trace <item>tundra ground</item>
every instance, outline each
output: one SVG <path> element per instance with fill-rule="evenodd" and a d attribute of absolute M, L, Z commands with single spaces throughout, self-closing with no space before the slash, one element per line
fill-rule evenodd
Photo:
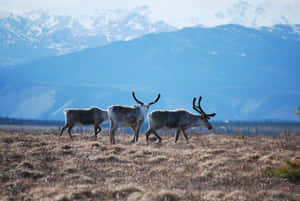
<path fill-rule="evenodd" d="M 267 136 L 241 137 L 214 134 L 204 135 L 198 133 L 189 133 L 190 139 L 188 145 L 182 135 L 175 145 L 173 135 L 161 135 L 163 143 L 157 143 L 153 137 L 149 144 L 145 144 L 145 136 L 141 135 L 138 143 L 130 143 L 132 136 L 124 134 L 116 134 L 116 145 L 110 145 L 107 133 L 98 135 L 98 140 L 86 133 L 74 133 L 74 141 L 70 140 L 68 134 L 58 137 L 58 132 L 35 130 L 30 131 L 10 130 L 0 130 L 0 183 L 1 187 L 0 200 L 59 200 L 63 201 L 74 200 L 126 200 L 130 201 L 149 200 L 166 201 L 189 200 L 193 201 L 212 200 L 300 200 L 300 184 L 291 182 L 284 178 L 264 177 L 262 171 L 269 167 L 279 167 L 284 164 L 286 160 L 300 159 L 300 136 L 265 137 Z"/>

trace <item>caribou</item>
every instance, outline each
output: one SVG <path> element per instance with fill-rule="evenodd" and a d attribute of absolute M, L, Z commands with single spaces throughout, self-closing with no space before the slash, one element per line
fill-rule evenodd
<path fill-rule="evenodd" d="M 158 94 L 157 98 L 153 101 L 145 104 L 141 101 L 137 99 L 134 92 L 132 92 L 132 96 L 133 98 L 139 105 L 130 106 L 114 105 L 109 107 L 108 110 L 108 115 L 110 122 L 110 142 L 111 144 L 115 144 L 115 132 L 119 126 L 129 126 L 134 132 L 134 136 L 132 140 L 132 142 L 136 142 L 138 141 L 139 133 L 141 127 L 147 115 L 150 105 L 155 104 L 160 98 L 160 94 Z"/>
<path fill-rule="evenodd" d="M 185 110 L 156 110 L 150 113 L 148 117 L 149 119 L 149 126 L 146 132 L 146 140 L 148 144 L 149 135 L 152 133 L 159 139 L 159 142 L 161 142 L 161 137 L 157 134 L 156 129 L 176 129 L 175 139 L 175 143 L 177 142 L 180 132 L 182 132 L 188 144 L 188 137 L 185 130 L 189 128 L 203 126 L 209 129 L 212 129 L 212 125 L 208 120 L 216 115 L 216 113 L 206 114 L 201 107 L 200 104 L 202 97 L 200 96 L 198 100 L 198 106 L 195 105 L 196 99 L 197 98 L 193 98 L 193 109 L 201 115 L 193 114 Z"/>
<path fill-rule="evenodd" d="M 91 107 L 93 108 L 85 109 L 68 109 L 64 110 L 65 116 L 65 124 L 62 129 L 60 133 L 61 137 L 63 133 L 66 128 L 68 128 L 68 132 L 71 139 L 72 139 L 71 131 L 74 125 L 94 125 L 94 130 L 95 136 L 97 139 L 97 134 L 101 132 L 101 127 L 98 125 L 108 120 L 108 118 L 107 111 L 101 109 L 96 107 Z"/>

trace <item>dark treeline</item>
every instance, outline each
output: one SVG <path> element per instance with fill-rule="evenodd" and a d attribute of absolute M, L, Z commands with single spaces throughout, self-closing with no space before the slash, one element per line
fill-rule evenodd
<path fill-rule="evenodd" d="M 282 121 L 231 121 L 233 122 L 225 121 L 215 121 L 217 122 L 212 122 L 215 134 L 216 133 L 228 134 L 243 135 L 274 135 L 283 134 L 292 135 L 296 135 L 300 133 L 300 122 Z"/>
<path fill-rule="evenodd" d="M 291 135 L 300 135 L 300 122 L 276 121 L 216 121 L 212 121 L 213 130 L 209 130 L 205 128 L 201 127 L 193 128 L 190 132 L 210 133 L 214 133 L 234 135 L 276 135 L 280 134 Z M 59 130 L 64 125 L 64 121 L 56 120 L 45 120 L 25 119 L 21 119 L 4 117 L 0 117 L 0 125 L 20 125 L 43 126 L 57 126 Z M 77 131 L 85 132 L 93 128 L 91 127 L 77 126 L 77 128 L 73 128 Z M 141 132 L 143 133 L 147 130 L 148 126 L 148 122 L 146 120 L 143 126 L 142 125 Z M 120 130 L 126 133 L 132 133 L 132 129 L 125 127 Z M 109 122 L 105 122 L 101 127 L 107 129 L 109 126 Z M 167 131 L 159 131 L 162 132 L 175 132 L 171 130 Z"/>
<path fill-rule="evenodd" d="M 3 125 L 26 125 L 49 126 L 60 126 L 64 125 L 64 121 L 54 120 L 44 120 L 26 119 L 9 118 L 7 117 L 0 117 L 0 124 Z"/>

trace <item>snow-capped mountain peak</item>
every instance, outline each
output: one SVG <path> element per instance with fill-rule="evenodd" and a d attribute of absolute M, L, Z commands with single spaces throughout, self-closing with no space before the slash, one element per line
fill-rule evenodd
<path fill-rule="evenodd" d="M 102 46 L 114 41 L 121 40 L 127 41 L 153 32 L 163 32 L 175 30 L 176 29 L 161 21 L 154 22 L 150 19 L 146 8 L 142 7 L 131 10 L 96 10 L 90 14 L 74 16 L 63 14 L 55 13 L 45 10 L 39 10 L 19 12 L 2 12 L 0 19 L 0 34 L 1 40 L 0 45 L 0 49 L 3 53 L 0 57 L 0 66 L 11 65 L 22 62 L 47 56 L 60 55 L 80 50 L 85 48 Z M 23 52 L 23 54 L 15 54 L 15 52 Z"/>

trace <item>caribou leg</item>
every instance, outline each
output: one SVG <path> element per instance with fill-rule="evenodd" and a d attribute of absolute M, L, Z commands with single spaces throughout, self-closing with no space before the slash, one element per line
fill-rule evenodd
<path fill-rule="evenodd" d="M 148 145 L 148 143 L 149 137 L 152 132 L 159 140 L 159 143 L 161 143 L 161 138 L 154 129 L 150 128 L 146 131 L 146 141 Z"/>
<path fill-rule="evenodd" d="M 177 129 L 176 131 L 175 140 L 175 144 L 178 140 L 179 136 L 181 130 L 179 129 Z"/>
<path fill-rule="evenodd" d="M 131 127 L 133 130 L 135 134 L 134 133 L 134 137 L 132 141 L 133 142 L 138 142 L 139 135 L 140 129 L 143 123 L 143 121 L 142 121 L 138 122 L 138 123 L 137 127 L 131 126 Z"/>
<path fill-rule="evenodd" d="M 74 125 L 75 124 L 70 124 L 72 125 L 69 125 L 68 129 L 68 133 L 71 139 L 72 140 L 73 140 L 72 136 L 71 131 Z"/>
<path fill-rule="evenodd" d="M 95 138 L 97 138 L 97 134 L 101 132 L 101 127 L 98 126 L 100 125 L 95 125 L 94 128 Z"/>
<path fill-rule="evenodd" d="M 117 131 L 118 126 L 116 124 L 115 126 L 113 121 L 111 121 L 110 130 L 110 142 L 111 144 L 115 144 L 115 138 L 114 137 L 116 129 Z"/>
<path fill-rule="evenodd" d="M 139 134 L 141 126 L 141 125 L 142 124 L 138 125 L 135 136 L 135 142 L 138 142 Z"/>
<path fill-rule="evenodd" d="M 133 139 L 131 141 L 133 144 L 135 141 L 137 129 L 133 126 L 131 126 L 132 129 L 134 133 Z"/>
<path fill-rule="evenodd" d="M 145 136 L 146 134 L 146 141 L 148 145 L 148 143 L 149 137 L 152 132 L 152 129 L 150 128 L 146 131 Z"/>
<path fill-rule="evenodd" d="M 161 143 L 161 138 L 153 128 L 153 132 L 155 136 L 159 139 L 159 143 Z"/>
<path fill-rule="evenodd" d="M 187 134 L 185 133 L 185 129 L 181 128 L 183 129 L 181 129 L 184 136 L 186 140 L 187 144 L 189 143 Z"/>
<path fill-rule="evenodd" d="M 138 128 L 132 127 L 130 128 L 132 128 L 134 132 L 134 136 L 131 142 L 134 143 L 134 142 L 138 142 L 139 133 L 140 129 L 141 126 L 136 127 Z"/>
<path fill-rule="evenodd" d="M 60 133 L 60 135 L 61 137 L 65 129 L 69 127 L 69 125 L 67 124 L 65 124 L 62 129 Z"/>

